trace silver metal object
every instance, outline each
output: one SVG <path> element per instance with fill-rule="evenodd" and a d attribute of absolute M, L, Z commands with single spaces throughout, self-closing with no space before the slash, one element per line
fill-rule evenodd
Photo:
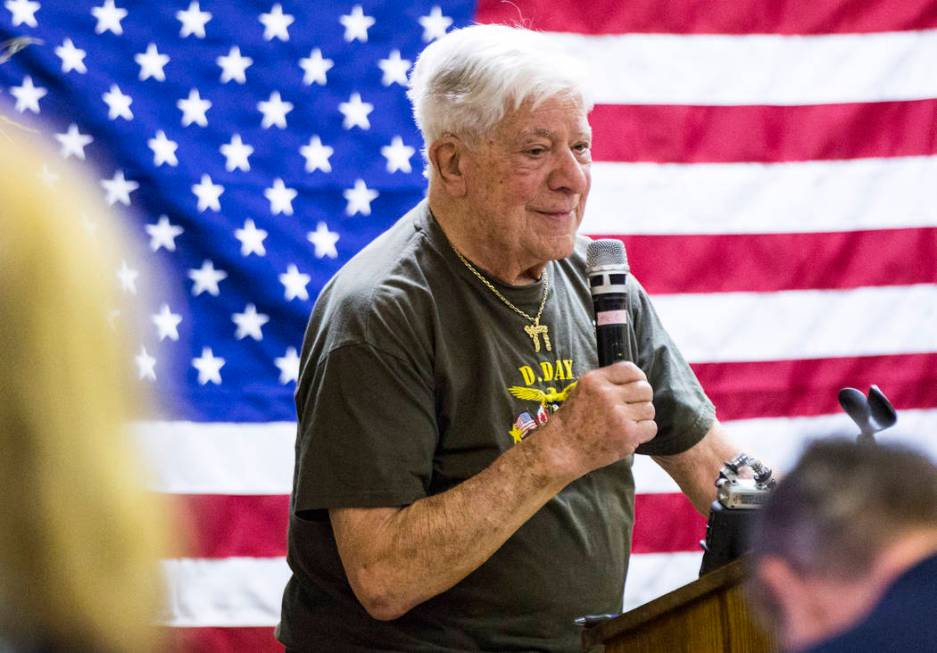
<path fill-rule="evenodd" d="M 757 459 L 745 453 L 740 453 L 733 459 L 725 463 L 716 482 L 717 494 L 717 501 L 727 509 L 756 509 L 765 503 L 771 490 L 775 487 L 776 481 L 772 477 L 772 470 Z M 754 476 L 750 478 L 741 475 L 740 470 L 746 467 L 750 469 Z"/>

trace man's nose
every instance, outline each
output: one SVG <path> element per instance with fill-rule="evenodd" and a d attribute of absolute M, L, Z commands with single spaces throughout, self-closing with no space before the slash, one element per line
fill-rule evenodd
<path fill-rule="evenodd" d="M 548 179 L 548 183 L 551 190 L 566 192 L 572 194 L 583 194 L 588 188 L 589 180 L 588 163 L 583 163 L 572 150 L 566 149 L 560 155 Z"/>

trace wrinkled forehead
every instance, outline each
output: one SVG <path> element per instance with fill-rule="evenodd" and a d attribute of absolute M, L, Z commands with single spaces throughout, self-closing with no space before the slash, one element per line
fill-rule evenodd
<path fill-rule="evenodd" d="M 552 139 L 563 138 L 578 138 L 591 136 L 591 128 L 588 118 L 588 108 L 582 98 L 574 94 L 562 93 L 537 100 L 527 99 L 518 104 L 513 101 L 508 102 L 503 116 L 491 131 L 501 137 L 518 138 L 539 136 Z"/>

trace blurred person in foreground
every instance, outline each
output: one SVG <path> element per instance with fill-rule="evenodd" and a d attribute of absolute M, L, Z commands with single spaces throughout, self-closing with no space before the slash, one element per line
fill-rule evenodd
<path fill-rule="evenodd" d="M 134 399 L 131 356 L 119 327 L 128 317 L 113 318 L 118 302 L 115 274 L 119 239 L 100 199 L 86 194 L 94 184 L 63 163 L 56 154 L 37 145 L 24 128 L 0 114 L 0 356 L 3 372 L 0 376 L 0 651 L 126 653 L 160 650 L 154 625 L 163 595 L 157 559 L 164 550 L 164 514 L 142 484 L 144 479 L 127 428 Z M 39 179 L 43 163 L 49 162 L 62 174 L 53 188 Z M 93 239 L 83 230 L 82 220 L 97 224 Z"/>
<path fill-rule="evenodd" d="M 285 592 L 278 635 L 289 651 L 578 651 L 582 646 L 573 619 L 586 613 L 620 612 L 634 517 L 633 453 L 653 455 L 704 514 L 709 509 L 719 468 L 738 451 L 726 441 L 709 399 L 663 327 L 641 285 L 628 275 L 630 338 L 635 361 L 598 368 L 585 256 L 588 239 L 577 235 L 591 184 L 591 132 L 582 66 L 566 58 L 545 35 L 505 26 L 478 25 L 451 32 L 424 48 L 412 72 L 409 94 L 424 141 L 429 184 L 427 197 L 339 271 L 319 296 L 306 331 L 296 401 L 299 419 L 288 556 L 293 573 Z"/>
<path fill-rule="evenodd" d="M 852 441 L 835 439 L 811 444 L 790 474 L 785 477 L 762 511 L 753 535 L 753 599 L 780 635 L 781 642 L 787 650 L 815 653 L 898 652 L 937 651 L 937 467 L 922 455 L 894 445 L 859 445 Z"/>

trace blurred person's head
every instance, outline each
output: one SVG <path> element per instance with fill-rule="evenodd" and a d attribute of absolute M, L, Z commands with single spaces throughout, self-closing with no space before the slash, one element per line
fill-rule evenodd
<path fill-rule="evenodd" d="M 85 180 L 54 153 L 37 146 L 24 130 L 0 120 L 0 359 L 3 371 L 0 377 L 0 639 L 21 646 L 42 645 L 72 650 L 115 651 L 152 651 L 156 630 L 153 625 L 163 593 L 158 566 L 166 522 L 153 496 L 143 490 L 144 479 L 127 428 L 135 401 L 131 357 L 114 310 L 119 304 L 114 260 L 122 243 L 97 196 L 94 182 Z M 44 162 L 58 168 L 59 179 L 52 188 L 39 177 Z M 94 235 L 90 238 L 86 226 L 94 223 Z"/>
<path fill-rule="evenodd" d="M 785 648 L 795 650 L 810 646 L 843 632 L 863 619 L 895 578 L 919 561 L 937 551 L 937 468 L 926 457 L 895 445 L 868 446 L 841 438 L 816 442 L 807 449 L 791 473 L 785 477 L 762 510 L 753 533 L 753 563 L 752 594 L 761 611 L 777 630 Z"/>

